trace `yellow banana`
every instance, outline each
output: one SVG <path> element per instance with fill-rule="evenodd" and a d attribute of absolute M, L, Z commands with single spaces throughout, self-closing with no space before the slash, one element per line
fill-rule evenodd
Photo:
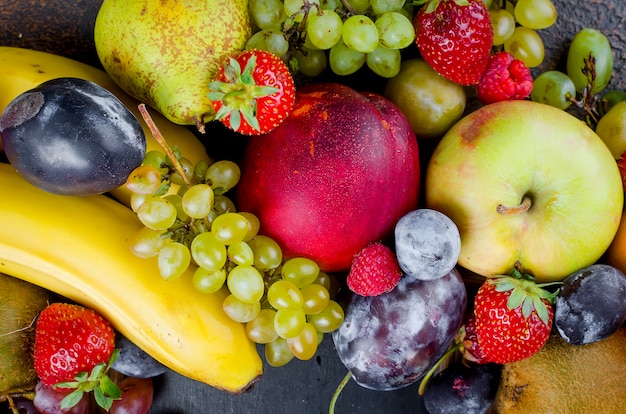
<path fill-rule="evenodd" d="M 34 50 L 14 47 L 0 46 L 0 114 L 11 101 L 22 93 L 33 88 L 46 81 L 61 77 L 76 77 L 94 82 L 115 94 L 140 121 L 145 132 L 147 140 L 147 150 L 161 150 L 160 146 L 154 138 L 138 110 L 139 102 L 119 88 L 104 71 L 83 63 L 57 55 Z M 201 160 L 210 161 L 204 146 L 190 129 L 173 123 L 156 111 L 149 113 L 171 147 L 177 145 L 184 157 L 195 163 Z M 124 204 L 129 205 L 130 193 L 125 185 L 111 191 L 111 195 Z"/>
<path fill-rule="evenodd" d="M 0 272 L 22 279 L 50 290 L 98 311 L 121 333 L 157 360 L 182 375 L 232 393 L 238 393 L 248 388 L 262 373 L 262 363 L 255 346 L 247 337 L 243 325 L 229 319 L 222 309 L 222 303 L 227 294 L 226 290 L 207 295 L 196 290 L 191 281 L 192 268 L 180 278 L 167 281 L 160 276 L 155 259 L 140 259 L 130 252 L 126 242 L 141 226 L 134 213 L 127 207 L 104 195 L 85 197 L 55 195 L 39 189 L 26 182 L 9 164 L 0 163 Z"/>

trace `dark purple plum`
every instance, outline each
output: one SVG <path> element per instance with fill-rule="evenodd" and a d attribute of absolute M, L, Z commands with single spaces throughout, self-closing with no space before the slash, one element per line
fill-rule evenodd
<path fill-rule="evenodd" d="M 151 378 L 165 373 L 167 369 L 164 365 L 157 361 L 123 335 L 116 333 L 116 338 L 115 343 L 120 352 L 117 358 L 114 362 L 111 367 L 115 370 L 125 375 L 137 378 Z"/>
<path fill-rule="evenodd" d="M 487 412 L 493 403 L 495 398 L 501 375 L 501 366 L 494 364 L 480 364 L 468 363 L 469 365 L 459 362 L 450 366 L 432 377 L 426 387 L 423 398 L 425 406 L 429 414 L 482 414 Z"/>
<path fill-rule="evenodd" d="M 461 247 L 461 240 L 458 228 L 451 219 L 439 211 L 424 208 L 411 211 L 399 219 L 394 230 L 396 256 L 399 264 L 404 273 L 411 277 L 422 280 L 431 280 L 436 279 L 448 273 L 456 266 Z"/>
<path fill-rule="evenodd" d="M 584 268 L 572 274 L 565 279 L 558 293 L 555 305 L 554 324 L 562 338 L 570 344 L 581 345 L 596 342 L 609 336 L 617 330 L 626 320 L 626 275 L 618 269 L 612 266 L 598 263 Z"/>
<path fill-rule="evenodd" d="M 43 83 L 37 87 L 20 95 L 10 102 L 0 117 L 0 134 L 7 159 L 18 172 L 30 183 L 51 193 L 82 196 L 104 193 L 123 184 L 132 170 L 141 164 L 146 151 L 146 137 L 138 120 L 114 94 L 92 82 L 75 78 L 58 78 Z"/>
<path fill-rule="evenodd" d="M 401 388 L 417 382 L 444 353 L 453 340 L 462 324 L 467 304 L 467 295 L 464 284 L 457 270 L 453 269 L 450 273 L 433 281 L 422 281 L 404 275 L 394 290 L 377 296 L 365 297 L 354 294 L 350 297 L 345 309 L 345 318 L 343 324 L 332 335 L 339 358 L 351 373 L 354 380 L 364 388 L 385 391 Z"/>

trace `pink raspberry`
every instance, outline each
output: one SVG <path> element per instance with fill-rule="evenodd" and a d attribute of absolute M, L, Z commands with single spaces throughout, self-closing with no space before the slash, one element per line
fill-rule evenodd
<path fill-rule="evenodd" d="M 379 242 L 373 242 L 364 247 L 360 252 L 355 255 L 347 279 L 347 284 L 350 290 L 362 296 L 375 296 L 393 290 L 398 283 L 402 274 L 395 255 L 390 248 Z"/>
<path fill-rule="evenodd" d="M 501 101 L 510 100 L 523 100 L 529 96 L 533 87 L 533 79 L 529 70 L 523 62 L 514 58 L 509 52 L 503 51 L 490 56 L 489 62 L 487 68 L 481 77 L 479 82 L 476 86 L 477 98 L 484 104 L 488 104 Z"/>

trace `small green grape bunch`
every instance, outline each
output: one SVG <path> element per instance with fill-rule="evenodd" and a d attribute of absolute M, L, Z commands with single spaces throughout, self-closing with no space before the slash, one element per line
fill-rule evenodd
<path fill-rule="evenodd" d="M 366 65 L 377 75 L 388 78 L 395 76 L 399 72 L 401 60 L 400 50 L 412 45 L 415 38 L 415 30 L 412 22 L 413 6 L 403 0 L 250 0 L 249 9 L 253 21 L 258 29 L 249 39 L 246 45 L 246 49 L 255 48 L 270 51 L 290 62 L 293 69 L 309 77 L 317 76 L 329 66 L 334 73 L 340 75 L 350 75 Z"/>
<path fill-rule="evenodd" d="M 602 100 L 600 96 L 606 89 L 610 81 L 614 65 L 612 48 L 609 39 L 599 30 L 585 27 L 575 34 L 567 51 L 566 71 L 552 70 L 541 73 L 535 79 L 531 96 L 532 100 L 553 106 L 566 111 L 574 104 L 573 110 L 579 110 L 583 113 L 578 115 L 585 118 L 590 127 L 595 127 L 602 114 L 606 112 L 608 103 L 611 99 Z M 605 95 L 610 96 L 612 91 L 608 91 Z"/>
<path fill-rule="evenodd" d="M 275 267 L 268 269 L 264 266 L 258 268 L 261 272 L 244 269 L 239 273 L 235 267 L 228 276 L 227 285 L 231 293 L 224 301 L 224 310 L 232 319 L 244 323 L 247 336 L 255 343 L 264 345 L 266 359 L 269 364 L 276 367 L 283 366 L 293 359 L 308 360 L 314 356 L 325 335 L 339 328 L 344 319 L 344 312 L 340 304 L 331 298 L 331 279 L 329 275 L 321 271 L 316 263 L 310 259 L 302 257 L 296 257 L 285 260 L 274 260 Z M 269 250 L 278 253 L 270 238 L 260 238 L 253 243 L 256 250 Z"/>
<path fill-rule="evenodd" d="M 490 9 L 490 16 L 494 34 L 493 44 L 498 49 L 503 49 L 513 55 L 516 59 L 520 60 L 529 68 L 537 67 L 543 62 L 545 54 L 544 43 L 538 31 L 554 26 L 557 18 L 557 11 L 554 3 L 550 0 L 505 0 L 501 2 L 497 0 L 487 2 Z"/>
<path fill-rule="evenodd" d="M 174 169 L 172 159 L 160 151 L 154 150 L 146 153 L 143 164 L 130 173 L 126 183 L 131 192 L 130 203 L 138 218 L 144 226 L 134 236 L 129 242 L 130 250 L 140 257 L 158 257 L 158 263 L 161 276 L 167 279 L 177 278 L 187 270 L 192 262 L 192 252 L 194 247 L 214 233 L 220 234 L 218 230 L 214 230 L 214 223 L 217 218 L 225 214 L 234 212 L 237 208 L 227 194 L 238 182 L 240 175 L 240 170 L 237 164 L 229 160 L 221 160 L 212 162 L 200 161 L 194 165 L 186 159 L 178 156 L 176 160 L 181 170 Z M 218 220 L 218 225 L 227 220 L 234 221 L 234 226 L 245 225 L 247 230 L 251 225 L 243 215 L 237 220 L 227 216 Z M 225 249 L 224 239 L 217 238 L 222 243 L 221 250 L 214 250 L 214 256 Z M 199 259 L 194 257 L 196 264 Z"/>

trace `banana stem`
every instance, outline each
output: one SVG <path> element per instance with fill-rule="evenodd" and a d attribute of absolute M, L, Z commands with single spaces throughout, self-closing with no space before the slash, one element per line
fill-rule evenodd
<path fill-rule="evenodd" d="M 190 187 L 192 184 L 175 154 L 174 153 L 165 140 L 162 134 L 156 125 L 152 118 L 148 112 L 146 107 L 144 103 L 138 104 L 138 108 L 143 118 L 150 130 L 154 138 L 159 144 L 163 149 L 166 154 L 170 159 L 173 165 L 176 170 L 181 176 L 187 187 Z"/>

